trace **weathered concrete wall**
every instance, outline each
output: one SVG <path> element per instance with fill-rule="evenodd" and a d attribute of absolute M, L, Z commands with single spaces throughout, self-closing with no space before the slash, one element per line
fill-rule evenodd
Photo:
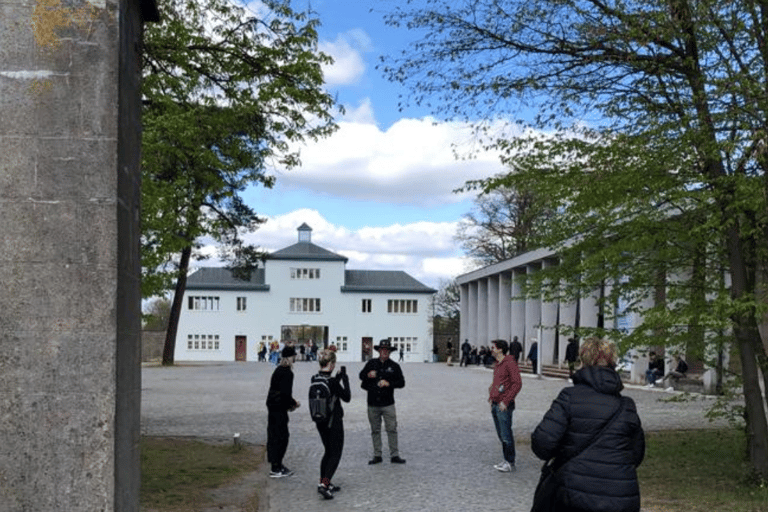
<path fill-rule="evenodd" d="M 144 330 L 142 333 L 142 354 L 141 352 L 142 362 L 157 362 L 162 360 L 162 355 L 166 335 L 166 331 L 150 331 Z"/>
<path fill-rule="evenodd" d="M 118 84 L 126 68 L 135 73 L 137 56 L 138 44 L 123 42 L 132 54 L 121 57 L 120 31 L 133 30 L 135 38 L 140 28 L 139 17 L 118 0 L 60 3 L 56 0 L 0 0 L 0 216 L 3 220 L 3 235 L 0 241 L 0 487 L 0 511 L 87 511 L 138 510 L 138 368 L 139 364 L 138 229 L 138 120 L 119 129 L 119 109 L 138 109 L 138 77 L 129 81 L 128 92 Z"/>

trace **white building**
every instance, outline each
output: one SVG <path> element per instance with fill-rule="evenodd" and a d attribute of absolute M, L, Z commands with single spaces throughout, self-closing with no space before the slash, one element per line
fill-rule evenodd
<path fill-rule="evenodd" d="M 261 343 L 289 340 L 302 344 L 311 339 L 320 347 L 336 345 L 339 361 L 363 361 L 375 355 L 372 347 L 385 337 L 404 350 L 404 362 L 422 362 L 430 360 L 432 351 L 431 322 L 431 299 L 435 291 L 402 271 L 346 270 L 347 258 L 311 243 L 311 228 L 303 223 L 298 229 L 298 243 L 268 255 L 262 268 L 257 269 L 247 281 L 235 278 L 229 270 L 222 268 L 202 268 L 189 275 L 176 340 L 175 361 L 214 361 L 255 360 Z"/>
<path fill-rule="evenodd" d="M 526 276 L 558 264 L 557 254 L 551 250 L 540 249 L 525 253 L 513 258 L 458 276 L 456 281 L 460 288 L 460 341 L 468 340 L 471 345 L 489 345 L 491 340 L 500 338 L 508 341 L 516 336 L 523 346 L 525 358 L 534 341 L 538 341 L 539 361 L 541 365 L 565 366 L 564 360 L 567 338 L 561 331 L 560 326 L 568 326 L 572 328 L 597 327 L 631 330 L 642 322 L 637 313 L 623 313 L 621 304 L 603 306 L 610 311 L 599 308 L 600 290 L 572 302 L 548 301 L 543 296 L 523 296 L 522 283 Z M 647 355 L 630 350 L 625 360 L 630 382 L 643 384 L 647 365 Z M 713 390 L 716 377 L 714 369 L 702 369 L 700 365 L 688 360 L 690 366 L 699 366 L 705 389 Z M 674 362 L 668 353 L 665 367 L 674 369 Z M 607 285 L 602 294 L 608 293 L 611 285 Z"/>

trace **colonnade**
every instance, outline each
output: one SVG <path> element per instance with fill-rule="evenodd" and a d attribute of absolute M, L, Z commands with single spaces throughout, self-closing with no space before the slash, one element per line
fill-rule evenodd
<path fill-rule="evenodd" d="M 523 293 L 522 283 L 526 276 L 557 264 L 556 254 L 547 250 L 537 250 L 457 277 L 460 290 L 460 324 L 461 342 L 466 340 L 473 346 L 488 346 L 493 339 L 503 339 L 510 341 L 516 336 L 523 346 L 525 356 L 535 340 L 539 342 L 540 364 L 551 365 L 563 364 L 568 335 L 561 332 L 560 325 L 573 328 L 598 326 L 600 312 L 597 293 L 574 301 L 550 301 L 541 296 L 522 297 Z"/>

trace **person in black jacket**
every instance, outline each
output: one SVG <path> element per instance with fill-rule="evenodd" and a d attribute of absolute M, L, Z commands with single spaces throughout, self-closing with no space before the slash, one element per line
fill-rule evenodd
<path fill-rule="evenodd" d="M 640 512 L 640 494 L 636 471 L 644 457 L 646 441 L 633 399 L 619 395 L 624 386 L 615 368 L 617 359 L 616 349 L 613 344 L 599 338 L 588 338 L 582 345 L 579 354 L 583 367 L 573 375 L 574 385 L 562 390 L 531 436 L 531 448 L 538 458 L 545 460 L 555 458 L 557 490 L 555 494 L 556 510 L 560 512 Z M 605 426 L 623 401 L 624 406 L 615 421 L 578 455 L 571 458 L 577 451 Z"/>
<path fill-rule="evenodd" d="M 568 343 L 566 347 L 565 356 L 565 361 L 567 362 L 569 370 L 569 377 L 572 378 L 575 372 L 576 362 L 578 361 L 579 343 L 578 338 L 572 337 L 568 339 Z"/>
<path fill-rule="evenodd" d="M 268 411 L 267 438 L 267 453 L 268 461 L 271 465 L 270 477 L 277 478 L 290 476 L 294 473 L 283 465 L 283 461 L 289 441 L 288 419 L 288 412 L 297 409 L 301 404 L 292 397 L 293 378 L 292 365 L 295 359 L 296 352 L 293 346 L 286 345 L 281 352 L 282 359 L 272 375 L 266 403 Z"/>
<path fill-rule="evenodd" d="M 383 419 L 387 434 L 390 453 L 390 459 L 392 463 L 401 464 L 407 462 L 399 456 L 396 412 L 394 396 L 394 390 L 405 386 L 405 380 L 400 366 L 389 358 L 392 348 L 390 339 L 385 339 L 373 348 L 379 352 L 379 358 L 369 360 L 361 371 L 359 377 L 362 382 L 361 387 L 367 391 L 368 418 L 370 422 L 373 447 L 373 457 L 368 464 L 377 464 L 382 462 L 382 450 L 381 423 Z"/>
<path fill-rule="evenodd" d="M 318 486 L 318 492 L 326 499 L 333 499 L 333 494 L 341 489 L 331 482 L 340 462 L 344 444 L 343 409 L 339 400 L 350 402 L 351 394 L 348 377 L 345 366 L 341 366 L 340 370 L 335 377 L 331 376 L 336 364 L 336 352 L 331 350 L 324 350 L 319 355 L 318 362 L 320 366 L 319 376 L 326 377 L 334 403 L 334 407 L 328 423 L 317 422 L 316 425 L 322 441 L 325 451 L 321 461 L 320 470 L 320 482 Z"/>

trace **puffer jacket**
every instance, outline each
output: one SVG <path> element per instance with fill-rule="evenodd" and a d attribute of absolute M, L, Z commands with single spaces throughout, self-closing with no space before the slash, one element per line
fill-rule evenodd
<path fill-rule="evenodd" d="M 556 499 L 558 512 L 638 512 L 640 508 L 640 495 L 636 469 L 644 459 L 645 439 L 634 401 L 620 395 L 623 385 L 618 374 L 611 368 L 589 366 L 578 370 L 573 377 L 574 386 L 562 390 L 531 436 L 532 450 L 540 459 L 547 460 L 556 456 L 556 462 L 568 459 L 596 433 L 605 426 L 623 399 L 625 403 L 624 409 L 609 428 L 589 447 L 561 467 L 557 473 L 558 489 Z"/>

